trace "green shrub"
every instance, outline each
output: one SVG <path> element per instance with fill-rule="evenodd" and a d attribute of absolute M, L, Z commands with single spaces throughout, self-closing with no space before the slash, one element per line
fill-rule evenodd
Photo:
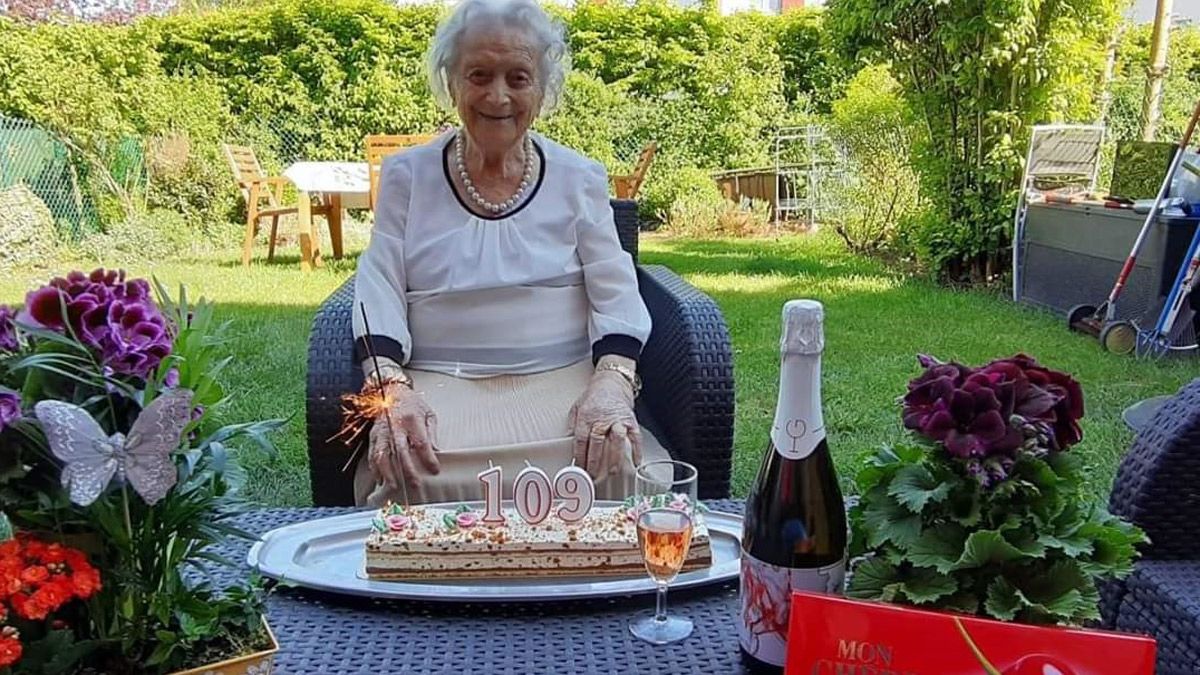
<path fill-rule="evenodd" d="M 701 193 L 684 194 L 671 205 L 662 231 L 675 235 L 698 239 L 754 236 L 766 233 L 770 226 L 770 208 L 768 203 L 748 200 L 740 204 L 721 198 L 714 200 Z"/>
<path fill-rule="evenodd" d="M 783 66 L 784 93 L 788 104 L 794 107 L 810 106 L 818 112 L 828 112 L 832 102 L 840 96 L 849 74 L 846 69 L 853 66 L 840 53 L 824 23 L 825 14 L 823 10 L 805 9 L 797 11 L 788 11 L 778 18 L 770 20 L 776 31 L 776 48 Z"/>
<path fill-rule="evenodd" d="M 919 181 L 912 167 L 912 153 L 920 132 L 916 117 L 901 96 L 899 83 L 892 76 L 887 66 L 877 65 L 860 70 L 847 84 L 845 97 L 833 102 L 829 122 L 830 136 L 846 150 L 850 179 L 844 184 L 834 186 L 833 201 L 836 206 L 828 220 L 852 251 L 865 253 L 878 251 L 893 245 L 897 225 L 910 217 L 919 207 Z"/>
<path fill-rule="evenodd" d="M 620 85 L 607 85 L 594 75 L 577 71 L 569 74 L 563 98 L 557 111 L 548 117 L 537 121 L 537 129 L 552 139 L 605 164 L 610 173 L 626 172 L 629 168 L 617 154 L 635 128 L 632 123 L 636 105 Z"/>
<path fill-rule="evenodd" d="M 932 271 L 944 269 L 956 253 L 943 217 L 935 209 L 927 207 L 908 214 L 898 222 L 895 237 L 897 249 L 920 261 L 923 268 Z"/>
<path fill-rule="evenodd" d="M 206 238 L 215 240 L 220 232 L 224 232 L 226 223 L 239 221 L 243 214 L 242 200 L 234 185 L 230 170 L 215 148 L 198 147 L 191 150 L 183 164 L 168 171 L 158 171 L 152 174 L 146 201 L 151 209 L 175 212 Z"/>
<path fill-rule="evenodd" d="M 205 246 L 207 242 L 187 222 L 180 213 L 163 209 L 159 209 L 111 224 L 106 231 L 89 235 L 80 243 L 78 250 L 84 256 L 98 264 L 126 263 L 149 260 L 162 260 L 176 258 Z"/>
<path fill-rule="evenodd" d="M 68 137 L 85 149 L 94 150 L 141 130 L 136 123 L 139 111 L 170 105 L 171 100 L 154 100 L 154 90 L 146 87 L 147 82 L 161 76 L 154 31 L 145 24 L 123 27 L 81 23 L 23 24 L 0 16 L 0 92 L 0 113 L 30 119 L 54 133 Z"/>
<path fill-rule="evenodd" d="M 593 74 L 608 85 L 619 83 L 641 104 L 636 124 L 642 128 L 641 137 L 658 141 L 665 163 L 713 168 L 750 165 L 766 160 L 771 129 L 784 114 L 783 69 L 769 21 L 749 14 L 724 17 L 710 11 L 681 9 L 665 2 L 651 0 L 627 6 L 616 4 L 585 3 L 568 16 L 568 26 L 575 68 Z"/>
<path fill-rule="evenodd" d="M 239 8 L 176 16 L 156 22 L 162 36 L 163 69 L 172 74 L 202 73 L 221 84 L 233 112 L 243 121 L 264 125 L 287 144 L 290 153 L 310 159 L 342 159 L 362 156 L 364 135 L 372 133 L 429 133 L 445 120 L 428 93 L 422 70 L 422 56 L 433 33 L 440 8 L 433 6 L 408 6 L 398 8 L 382 0 L 338 0 L 331 2 L 280 0 Z"/>
<path fill-rule="evenodd" d="M 671 208 L 676 202 L 685 197 L 694 203 L 698 202 L 712 205 L 721 202 L 723 198 L 715 181 L 707 171 L 693 167 L 674 169 L 666 167 L 657 167 L 657 172 L 653 167 L 639 195 L 639 212 L 642 220 L 649 222 L 665 222 L 668 218 Z"/>
<path fill-rule="evenodd" d="M 227 139 L 235 123 L 220 83 L 210 77 L 183 76 L 166 78 L 161 87 L 177 103 L 153 114 L 157 117 L 146 127 L 162 130 L 145 139 L 148 176 L 147 206 L 151 209 L 167 209 L 180 213 L 187 222 L 207 233 L 234 215 L 238 197 L 231 174 L 221 150 L 221 143 Z"/>
<path fill-rule="evenodd" d="M 1108 136 L 1113 139 L 1132 140 L 1141 138 L 1143 100 L 1146 86 L 1146 71 L 1149 65 L 1149 46 L 1151 25 L 1129 26 L 1121 37 L 1111 85 L 1110 102 L 1106 119 Z M 1167 62 L 1168 69 L 1163 86 L 1160 121 L 1156 128 L 1155 140 L 1175 142 L 1181 137 L 1197 100 L 1200 100 L 1200 26 L 1177 26 L 1171 31 Z"/>
<path fill-rule="evenodd" d="M 15 268 L 26 268 L 55 257 L 58 246 L 53 217 L 46 205 L 31 191 L 22 184 L 0 190 L 0 265 L 0 271 L 8 271 Z"/>
<path fill-rule="evenodd" d="M 99 215 L 100 225 L 131 219 L 140 207 L 176 209 L 196 224 L 225 217 L 229 203 L 230 179 L 215 177 L 217 148 L 232 122 L 222 87 L 212 79 L 182 74 L 175 78 L 163 72 L 158 48 L 160 33 L 150 20 L 126 27 L 81 24 L 22 25 L 0 17 L 0 77 L 7 85 L 0 88 L 0 113 L 32 120 L 66 144 L 76 171 L 87 175 L 81 187 Z M 158 144 L 163 138 L 185 138 L 186 155 L 174 164 L 161 161 Z M 183 172 L 176 171 L 183 162 L 196 164 Z"/>

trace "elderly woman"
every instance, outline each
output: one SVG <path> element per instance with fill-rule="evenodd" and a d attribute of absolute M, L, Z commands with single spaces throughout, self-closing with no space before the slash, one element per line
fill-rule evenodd
<path fill-rule="evenodd" d="M 639 293 L 632 259 L 618 244 L 603 166 L 529 130 L 534 118 L 551 109 L 561 96 L 568 60 L 563 31 L 533 0 L 463 0 L 438 28 L 428 55 L 429 84 L 441 104 L 456 111 L 462 125 L 428 144 L 389 157 L 382 166 L 373 236 L 359 263 L 355 292 L 372 330 L 369 336 L 360 312 L 355 312 L 356 351 L 369 381 L 377 376 L 369 351 L 377 355 L 384 384 L 394 398 L 389 424 L 377 422 L 355 477 L 356 502 L 365 506 L 406 495 L 411 502 L 477 500 L 482 492 L 476 475 L 491 464 L 504 467 L 506 497 L 519 470 L 529 463 L 551 473 L 573 462 L 595 478 L 598 497 L 619 498 L 631 492 L 634 467 L 640 460 L 667 458 L 662 446 L 634 419 L 634 402 L 640 388 L 636 362 L 652 325 Z"/>

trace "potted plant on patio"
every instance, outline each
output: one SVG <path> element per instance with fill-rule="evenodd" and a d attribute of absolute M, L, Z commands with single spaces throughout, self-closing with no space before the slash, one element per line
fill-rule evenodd
<path fill-rule="evenodd" d="M 217 378 L 231 359 L 220 352 L 226 325 L 217 323 L 211 303 L 189 304 L 183 287 L 175 301 L 164 288 L 102 268 L 89 274 L 73 272 L 29 293 L 22 308 L 0 307 L 0 510 L 12 524 L 0 529 L 0 606 L 0 673 L 168 673 L 172 672 L 267 673 L 277 643 L 266 624 L 264 586 L 255 578 L 215 584 L 213 569 L 237 564 L 221 557 L 213 547 L 227 538 L 251 537 L 229 521 L 245 508 L 238 491 L 242 478 L 236 455 L 253 447 L 273 452 L 268 434 L 283 424 L 277 420 L 217 427 L 211 420 L 227 399 Z M 254 442 L 239 450 L 242 439 Z"/>
<path fill-rule="evenodd" d="M 1115 517 L 1086 493 L 1083 462 L 1067 450 L 1082 439 L 1083 392 L 1071 376 L 1046 368 L 1023 354 L 974 368 L 920 356 L 923 373 L 909 383 L 903 402 L 903 423 L 912 432 L 910 441 L 880 450 L 855 479 L 861 497 L 850 513 L 856 562 L 847 592 L 850 597 L 896 602 L 1034 624 L 1082 625 L 1099 618 L 1097 580 L 1131 574 L 1137 545 L 1146 539 L 1139 529 Z"/>

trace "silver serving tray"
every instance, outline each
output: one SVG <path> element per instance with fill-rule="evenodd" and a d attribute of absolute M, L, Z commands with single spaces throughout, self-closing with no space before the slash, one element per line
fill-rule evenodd
<path fill-rule="evenodd" d="M 647 575 L 635 577 L 547 577 L 434 581 L 372 580 L 364 576 L 364 544 L 375 509 L 284 526 L 267 532 L 252 546 L 247 559 L 248 565 L 269 577 L 307 588 L 351 595 L 381 598 L 457 602 L 502 602 L 559 600 L 654 593 L 655 585 Z M 723 582 L 739 577 L 742 524 L 742 515 L 711 511 L 703 514 L 711 542 L 714 563 L 708 568 L 682 573 L 670 584 L 674 590 Z M 598 501 L 595 506 L 616 506 L 620 502 Z M 482 509 L 481 501 L 470 504 Z M 458 506 L 454 503 L 434 506 Z"/>

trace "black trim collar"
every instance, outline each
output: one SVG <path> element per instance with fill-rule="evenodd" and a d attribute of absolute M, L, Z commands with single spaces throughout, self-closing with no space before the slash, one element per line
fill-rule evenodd
<path fill-rule="evenodd" d="M 547 171 L 546 156 L 539 144 L 531 137 L 531 142 L 541 161 L 540 170 L 536 181 L 532 189 L 523 201 L 510 211 L 492 215 L 487 215 L 476 212 L 467 202 L 459 192 L 452 179 L 449 164 L 449 154 L 450 148 L 458 134 L 452 134 L 443 147 L 442 152 L 442 167 L 447 186 L 464 210 L 472 216 L 485 220 L 495 221 L 513 216 L 526 208 L 535 198 L 544 180 Z"/>

